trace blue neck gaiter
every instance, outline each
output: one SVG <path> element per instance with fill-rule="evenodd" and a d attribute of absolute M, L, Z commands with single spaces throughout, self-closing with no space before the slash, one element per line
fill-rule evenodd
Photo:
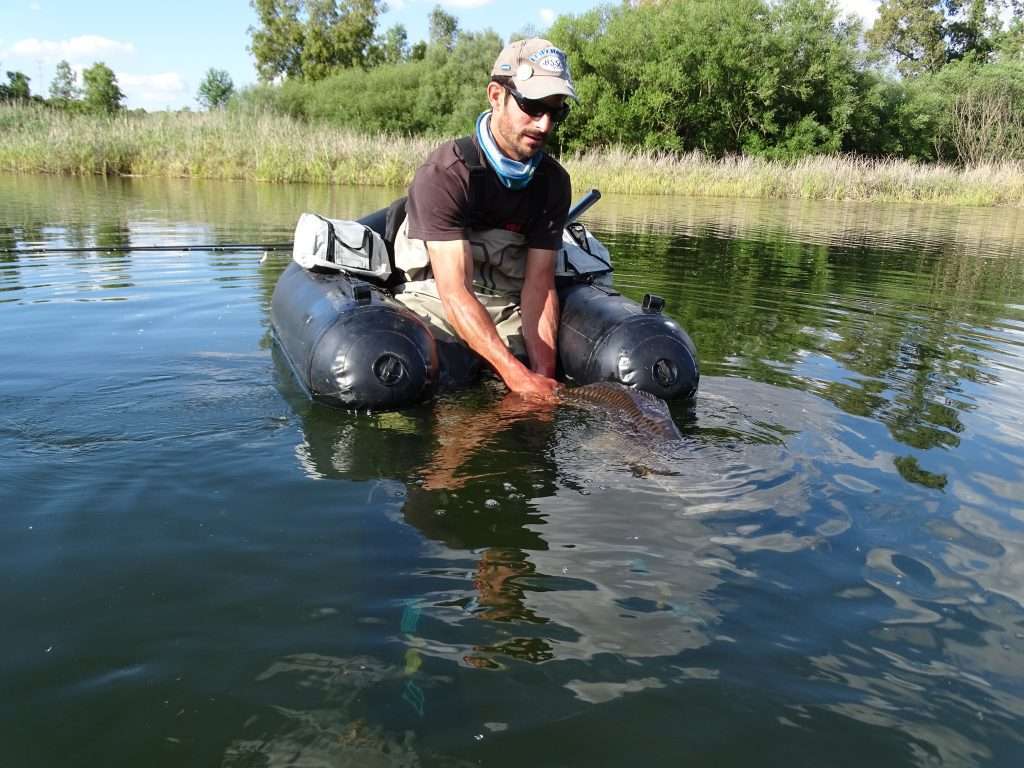
<path fill-rule="evenodd" d="M 489 122 L 491 113 L 489 110 L 481 113 L 476 122 L 476 137 L 488 163 L 496 173 L 501 182 L 509 189 L 518 190 L 525 188 L 530 182 L 543 154 L 539 151 L 524 163 L 516 161 L 506 156 L 498 147 L 490 131 Z"/>

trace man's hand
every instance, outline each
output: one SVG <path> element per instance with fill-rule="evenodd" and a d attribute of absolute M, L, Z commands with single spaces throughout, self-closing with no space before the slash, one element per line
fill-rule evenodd
<path fill-rule="evenodd" d="M 504 380 L 509 390 L 521 396 L 531 398 L 539 398 L 545 400 L 554 399 L 557 391 L 561 385 L 554 379 L 530 371 L 523 366 L 523 371 L 521 375 L 516 375 Z"/>
<path fill-rule="evenodd" d="M 558 383 L 547 375 L 535 373 L 521 363 L 507 348 L 498 333 L 492 320 L 473 292 L 472 287 L 473 267 L 472 252 L 468 241 L 427 241 L 427 248 L 439 295 L 449 322 L 463 341 L 492 366 L 510 390 L 519 394 L 547 399 L 553 398 Z"/>

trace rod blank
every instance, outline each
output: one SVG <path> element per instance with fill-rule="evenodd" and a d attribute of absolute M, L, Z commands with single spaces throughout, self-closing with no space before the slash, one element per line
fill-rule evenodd
<path fill-rule="evenodd" d="M 0 248 L 0 254 L 16 254 L 20 255 L 100 252 L 107 253 L 121 253 L 137 251 L 195 251 L 200 250 L 213 251 L 236 250 L 240 251 L 253 250 L 289 250 L 293 247 L 291 242 L 279 242 L 277 243 L 241 243 L 207 244 L 155 245 L 99 246 L 55 248 Z"/>

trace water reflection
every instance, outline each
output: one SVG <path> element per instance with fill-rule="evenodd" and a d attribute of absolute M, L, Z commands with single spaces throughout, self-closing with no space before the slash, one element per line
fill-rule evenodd
<path fill-rule="evenodd" d="M 638 235 L 682 235 L 692 239 L 749 240 L 774 239 L 782 235 L 787 241 L 818 246 L 838 246 L 859 251 L 873 250 L 919 252 L 924 244 L 923 258 L 937 251 L 1002 260 L 1024 248 L 1024 223 L 1016 211 L 993 207 L 977 208 L 895 203 L 871 203 L 832 201 L 651 197 L 604 195 L 602 202 L 588 213 L 588 219 L 596 229 Z M 1007 269 L 1018 270 L 1018 265 L 1006 264 Z"/>
<path fill-rule="evenodd" d="M 644 764 L 676 764 L 681 751 L 725 765 L 776 763 L 1013 765 L 1024 747 L 1024 576 L 1022 418 L 1024 297 L 1015 213 L 981 214 L 910 208 L 879 210 L 648 200 L 633 208 L 605 200 L 591 221 L 618 258 L 621 288 L 661 293 L 701 347 L 706 375 L 694 409 L 673 411 L 684 438 L 675 446 L 645 444 L 580 411 L 526 412 L 488 386 L 395 414 L 345 414 L 311 404 L 266 351 L 269 296 L 285 259 L 238 253 L 9 255 L 0 258 L 0 309 L 6 331 L 0 438 L 10 459 L 4 487 L 10 626 L 3 647 L 12 705 L 1 720 L 28 734 L 54 765 L 74 754 L 148 756 L 175 740 L 163 764 L 182 764 L 189 737 L 205 740 L 196 762 L 431 762 L 603 764 L 633 750 Z M 288 237 L 298 209 L 362 212 L 378 205 L 371 193 L 165 182 L 30 180 L 23 196 L 0 184 L 0 238 L 22 242 L 186 243 Z M 51 739 L 55 719 L 72 725 Z"/>
<path fill-rule="evenodd" d="M 388 204 L 399 193 L 378 188 L 262 184 L 114 177 L 0 176 L 0 248 L 65 247 L 188 244 L 211 242 L 264 242 L 289 239 L 301 211 L 330 212 L 340 217 L 356 217 Z"/>
<path fill-rule="evenodd" d="M 1019 356 L 1020 340 L 1014 330 L 1024 319 L 1015 299 L 1024 291 L 1024 263 L 1010 256 L 1024 244 L 1024 218 L 1009 212 L 926 206 L 649 198 L 641 200 L 611 196 L 588 213 L 588 221 L 611 248 L 619 267 L 617 285 L 629 295 L 653 290 L 666 296 L 672 313 L 699 343 L 704 369 L 710 374 L 738 375 L 818 393 L 851 414 L 865 415 L 886 424 L 894 438 L 913 450 L 956 449 L 965 430 L 963 415 L 976 407 L 975 387 L 1007 382 L 1007 371 L 998 358 Z M 31 176 L 0 184 L 0 210 L 4 211 L 0 248 L 38 244 L 92 247 L 207 242 L 288 240 L 298 211 L 313 210 L 354 217 L 386 204 L 395 193 L 389 190 L 132 179 L 68 179 Z M 23 276 L 34 255 L 7 253 L 0 288 L 12 296 L 37 282 Z M 98 289 L 131 287 L 124 270 L 96 281 Z M 911 482 L 942 482 L 906 464 L 904 476 Z M 262 270 L 268 300 L 278 270 Z M 231 272 L 231 258 L 213 257 Z M 231 274 L 214 279 L 238 282 Z"/>
<path fill-rule="evenodd" d="M 848 513 L 816 508 L 810 500 L 808 458 L 785 447 L 784 436 L 797 436 L 808 423 L 808 407 L 800 410 L 801 425 L 767 409 L 753 417 L 728 395 L 711 394 L 683 444 L 668 446 L 644 445 L 568 408 L 538 412 L 517 398 L 486 389 L 449 397 L 431 407 L 399 415 L 349 416 L 306 402 L 277 352 L 277 384 L 303 420 L 303 440 L 295 452 L 304 471 L 317 478 L 362 479 L 396 478 L 406 484 L 400 519 L 442 546 L 429 549 L 428 558 L 451 561 L 448 573 L 457 573 L 472 552 L 472 565 L 463 572 L 464 587 L 444 589 L 424 599 L 437 609 L 436 618 L 474 638 L 474 642 L 444 643 L 424 651 L 478 668 L 501 668 L 503 657 L 532 661 L 591 659 L 604 652 L 627 653 L 633 658 L 667 656 L 706 644 L 718 613 L 707 601 L 725 574 L 746 580 L 757 574 L 736 564 L 736 552 L 813 550 L 850 527 Z M 805 451 L 817 451 L 818 438 L 807 437 Z M 828 423 L 821 417 L 812 426 L 827 434 Z M 777 520 L 753 519 L 765 513 L 783 516 Z M 638 465 L 654 469 L 637 474 Z"/>
<path fill-rule="evenodd" d="M 646 695 L 676 696 L 691 681 L 717 680 L 726 687 L 738 686 L 735 651 L 744 645 L 755 659 L 779 647 L 807 668 L 803 691 L 792 701 L 761 702 L 797 728 L 885 727 L 911 764 L 981 764 L 1023 746 L 1009 724 L 1024 713 L 1020 672 L 1013 666 L 1024 645 L 1012 627 L 1024 625 L 1024 572 L 1013 564 L 1024 558 L 1013 532 L 988 512 L 947 511 L 945 473 L 930 472 L 894 450 L 878 422 L 835 409 L 817 396 L 733 379 L 706 379 L 694 413 L 676 412 L 685 440 L 669 450 L 639 446 L 606 429 L 606 422 L 559 409 L 538 415 L 487 388 L 397 416 L 344 415 L 304 402 L 286 370 L 278 369 L 278 385 L 302 420 L 302 466 L 322 479 L 381 478 L 383 455 L 406 490 L 398 518 L 424 535 L 422 590 L 415 601 L 424 618 L 405 641 L 417 658 L 449 663 L 470 673 L 518 676 L 519 665 L 543 665 L 548 684 L 559 684 L 571 699 L 547 703 L 547 717 L 578 716 L 577 708 L 628 699 L 634 717 L 647 717 Z M 962 481 L 951 489 L 961 500 L 993 498 L 986 482 L 1007 498 L 1018 489 L 983 479 L 971 492 Z M 638 451 L 657 472 L 635 473 Z M 955 696 L 935 696 L 935 685 L 960 686 Z M 990 601 L 1001 594 L 1016 601 L 1012 609 Z M 500 707 L 514 730 L 526 724 Z M 831 609 L 846 617 L 835 622 L 824 618 Z"/>
<path fill-rule="evenodd" d="M 1024 275 L 1019 260 L 1005 258 L 979 259 L 977 254 L 924 238 L 908 251 L 866 250 L 848 242 L 817 244 L 796 240 L 791 229 L 694 233 L 684 228 L 683 233 L 659 236 L 627 228 L 608 236 L 614 253 L 643 253 L 639 262 L 620 263 L 618 286 L 638 294 L 650 289 L 666 295 L 673 313 L 699 342 L 704 370 L 711 374 L 746 375 L 768 382 L 819 393 L 849 413 L 868 416 L 888 425 L 894 438 L 914 449 L 956 448 L 964 431 L 963 414 L 975 408 L 974 386 L 1003 384 L 1006 374 L 992 364 L 993 353 L 1019 355 L 1019 342 L 988 330 L 1020 322 L 1020 313 L 1005 305 L 1006 298 L 1024 292 Z M 998 255 L 1003 245 L 997 241 L 988 245 Z"/>

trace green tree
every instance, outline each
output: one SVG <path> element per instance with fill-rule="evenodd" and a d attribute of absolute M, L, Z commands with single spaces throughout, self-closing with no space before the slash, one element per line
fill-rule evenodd
<path fill-rule="evenodd" d="M 921 83 L 922 91 L 931 95 L 934 113 L 934 140 L 937 155 L 967 164 L 1005 160 L 1024 160 L 1024 63 L 1011 61 L 980 65 L 974 61 L 965 60 L 951 63 L 940 72 Z"/>
<path fill-rule="evenodd" d="M 75 75 L 70 65 L 65 59 L 57 64 L 55 76 L 50 86 L 50 97 L 53 102 L 59 105 L 65 106 L 81 97 L 81 90 L 77 85 Z"/>
<path fill-rule="evenodd" d="M 998 13 L 1004 5 L 1004 0 L 969 0 L 965 2 L 958 0 L 947 0 L 947 8 L 952 13 L 946 24 L 947 50 L 947 59 L 954 60 L 971 57 L 979 61 L 985 61 L 990 57 L 997 45 L 1002 26 Z"/>
<path fill-rule="evenodd" d="M 333 19 L 333 51 L 321 63 L 324 67 L 325 73 L 340 68 L 362 66 L 367 64 L 368 54 L 374 40 L 377 19 L 381 11 L 382 3 L 378 0 L 344 0 L 336 4 L 334 0 L 317 0 L 327 6 L 338 6 L 337 14 L 325 16 Z"/>
<path fill-rule="evenodd" d="M 1024 22 L 1016 18 L 1000 37 L 996 53 L 999 60 L 1006 61 L 1024 61 Z"/>
<path fill-rule="evenodd" d="M 1005 33 L 1000 14 L 1011 9 L 1016 17 L 1020 17 L 1022 5 L 1018 0 L 883 0 L 879 8 L 879 18 L 865 37 L 871 45 L 891 58 L 903 76 L 915 76 L 928 72 L 935 73 L 948 62 L 968 58 L 981 62 L 989 60 L 998 48 Z"/>
<path fill-rule="evenodd" d="M 395 64 L 410 59 L 410 48 L 406 28 L 400 24 L 396 24 L 387 30 L 380 45 L 382 63 Z"/>
<path fill-rule="evenodd" d="M 760 136 L 750 136 L 744 149 L 750 151 L 762 142 L 773 147 L 764 154 L 786 157 L 839 151 L 848 132 L 859 100 L 858 84 L 863 62 L 857 48 L 861 28 L 859 19 L 840 18 L 834 5 L 826 0 L 786 0 L 772 5 L 769 19 L 770 65 L 777 74 L 767 105 L 777 129 Z"/>
<path fill-rule="evenodd" d="M 303 33 L 300 61 L 303 77 L 312 80 L 321 80 L 340 64 L 335 49 L 335 36 L 340 17 L 340 13 L 335 0 L 307 0 L 306 5 L 308 15 Z M 351 66 L 352 61 L 346 61 L 345 66 Z"/>
<path fill-rule="evenodd" d="M 381 10 L 381 0 L 251 0 L 251 6 L 255 9 L 261 26 L 248 29 L 253 40 L 250 49 L 256 60 L 257 70 L 262 81 L 268 82 L 279 77 L 293 78 L 300 77 L 313 80 L 322 79 L 337 69 L 365 65 L 371 60 L 376 22 Z"/>
<path fill-rule="evenodd" d="M 84 103 L 89 111 L 98 112 L 113 113 L 123 108 L 124 95 L 118 85 L 115 73 L 104 62 L 97 62 L 91 67 L 83 70 L 82 75 L 84 86 Z"/>
<path fill-rule="evenodd" d="M 459 35 L 458 20 L 453 16 L 445 12 L 440 5 L 435 5 L 429 16 L 429 45 L 433 46 L 442 47 L 447 51 L 452 51 Z"/>
<path fill-rule="evenodd" d="M 206 73 L 198 89 L 196 98 L 200 105 L 208 110 L 224 108 L 234 93 L 234 84 L 228 72 L 220 69 L 210 68 Z"/>
<path fill-rule="evenodd" d="M 894 60 L 899 71 L 905 76 L 913 76 L 928 72 L 938 71 L 946 62 L 945 19 L 940 3 L 933 0 L 883 0 L 879 8 L 879 15 L 875 23 L 865 36 L 870 45 L 884 52 Z"/>
<path fill-rule="evenodd" d="M 30 86 L 29 88 L 30 78 L 20 71 L 6 71 L 8 82 L 6 85 L 0 84 L 0 99 L 12 101 L 27 101 L 31 99 Z"/>
<path fill-rule="evenodd" d="M 429 46 L 423 66 L 424 73 L 412 105 L 415 124 L 424 125 L 427 133 L 450 136 L 471 131 L 477 116 L 487 107 L 486 87 L 494 61 L 503 46 L 501 38 L 491 30 L 479 33 L 460 33 L 451 53 L 442 46 Z"/>
<path fill-rule="evenodd" d="M 409 57 L 410 61 L 423 61 L 426 55 L 427 43 L 421 40 L 414 43 L 411 47 Z"/>
<path fill-rule="evenodd" d="M 572 151 L 610 144 L 640 145 L 655 150 L 701 150 L 714 155 L 742 152 L 783 156 L 840 150 L 856 106 L 857 73 L 861 63 L 856 47 L 858 27 L 837 15 L 836 7 L 826 0 L 785 0 L 770 4 L 764 0 L 735 0 L 725 3 L 708 0 L 691 0 L 597 9 L 578 18 L 562 16 L 550 28 L 548 36 L 568 54 L 581 100 L 560 131 L 561 144 Z"/>
<path fill-rule="evenodd" d="M 261 81 L 269 82 L 279 77 L 301 77 L 301 55 L 303 43 L 303 23 L 300 18 L 302 0 L 251 0 L 250 4 L 255 11 L 259 20 L 259 27 L 248 27 L 252 42 L 249 49 L 256 61 L 256 70 Z"/>

